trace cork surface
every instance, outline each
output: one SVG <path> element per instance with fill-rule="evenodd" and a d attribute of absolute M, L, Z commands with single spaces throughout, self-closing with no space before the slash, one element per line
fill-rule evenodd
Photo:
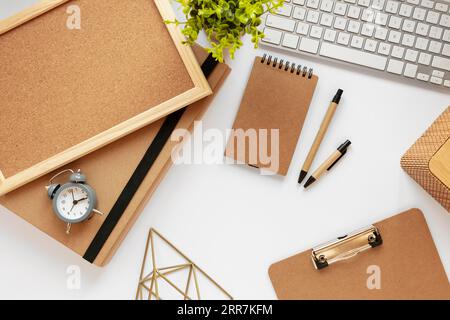
<path fill-rule="evenodd" d="M 79 0 L 69 2 L 38 17 L 19 27 L 0 36 L 0 86 L 2 90 L 0 97 L 0 169 L 6 178 L 49 158 L 153 107 L 195 87 L 166 28 L 153 1 L 147 0 L 124 1 L 118 0 Z M 67 16 L 66 7 L 75 4 L 81 8 L 81 30 L 69 30 L 66 26 Z"/>

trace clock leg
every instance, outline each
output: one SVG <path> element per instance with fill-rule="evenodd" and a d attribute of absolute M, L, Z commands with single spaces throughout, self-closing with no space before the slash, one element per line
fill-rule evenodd
<path fill-rule="evenodd" d="M 93 209 L 93 212 L 101 216 L 104 214 L 100 211 L 96 209 Z"/>
<path fill-rule="evenodd" d="M 66 230 L 66 234 L 70 234 L 71 227 L 71 223 L 67 223 Z"/>

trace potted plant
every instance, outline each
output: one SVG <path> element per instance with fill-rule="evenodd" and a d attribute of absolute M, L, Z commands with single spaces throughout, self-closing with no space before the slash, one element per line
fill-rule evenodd
<path fill-rule="evenodd" d="M 284 0 L 180 0 L 174 0 L 181 5 L 186 21 L 182 22 L 175 20 L 166 22 L 184 26 L 182 32 L 185 36 L 187 40 L 182 43 L 189 45 L 193 45 L 197 39 L 201 31 L 205 32 L 208 41 L 210 45 L 206 50 L 218 61 L 222 62 L 227 51 L 232 59 L 234 54 L 243 44 L 241 38 L 247 34 L 251 35 L 251 39 L 256 49 L 264 34 L 258 28 L 261 23 L 261 16 L 268 12 L 274 12 L 283 5 Z"/>

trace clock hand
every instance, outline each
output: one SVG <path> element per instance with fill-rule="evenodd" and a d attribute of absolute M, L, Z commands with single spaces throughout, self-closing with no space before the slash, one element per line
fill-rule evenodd
<path fill-rule="evenodd" d="M 75 201 L 74 194 L 73 190 L 71 190 L 72 197 L 73 201 Z"/>
<path fill-rule="evenodd" d="M 77 202 L 77 203 L 81 201 L 83 201 L 89 199 L 86 197 L 81 199 L 76 200 Z"/>

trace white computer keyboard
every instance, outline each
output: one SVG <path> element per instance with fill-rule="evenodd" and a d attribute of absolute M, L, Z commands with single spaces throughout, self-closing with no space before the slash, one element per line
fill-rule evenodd
<path fill-rule="evenodd" d="M 346 62 L 371 68 L 445 88 L 450 88 L 450 2 L 446 0 L 405 0 L 401 1 L 391 0 L 287 0 L 282 8 L 275 14 L 266 14 L 262 26 L 266 36 L 263 40 L 263 44 L 288 50 Z"/>

